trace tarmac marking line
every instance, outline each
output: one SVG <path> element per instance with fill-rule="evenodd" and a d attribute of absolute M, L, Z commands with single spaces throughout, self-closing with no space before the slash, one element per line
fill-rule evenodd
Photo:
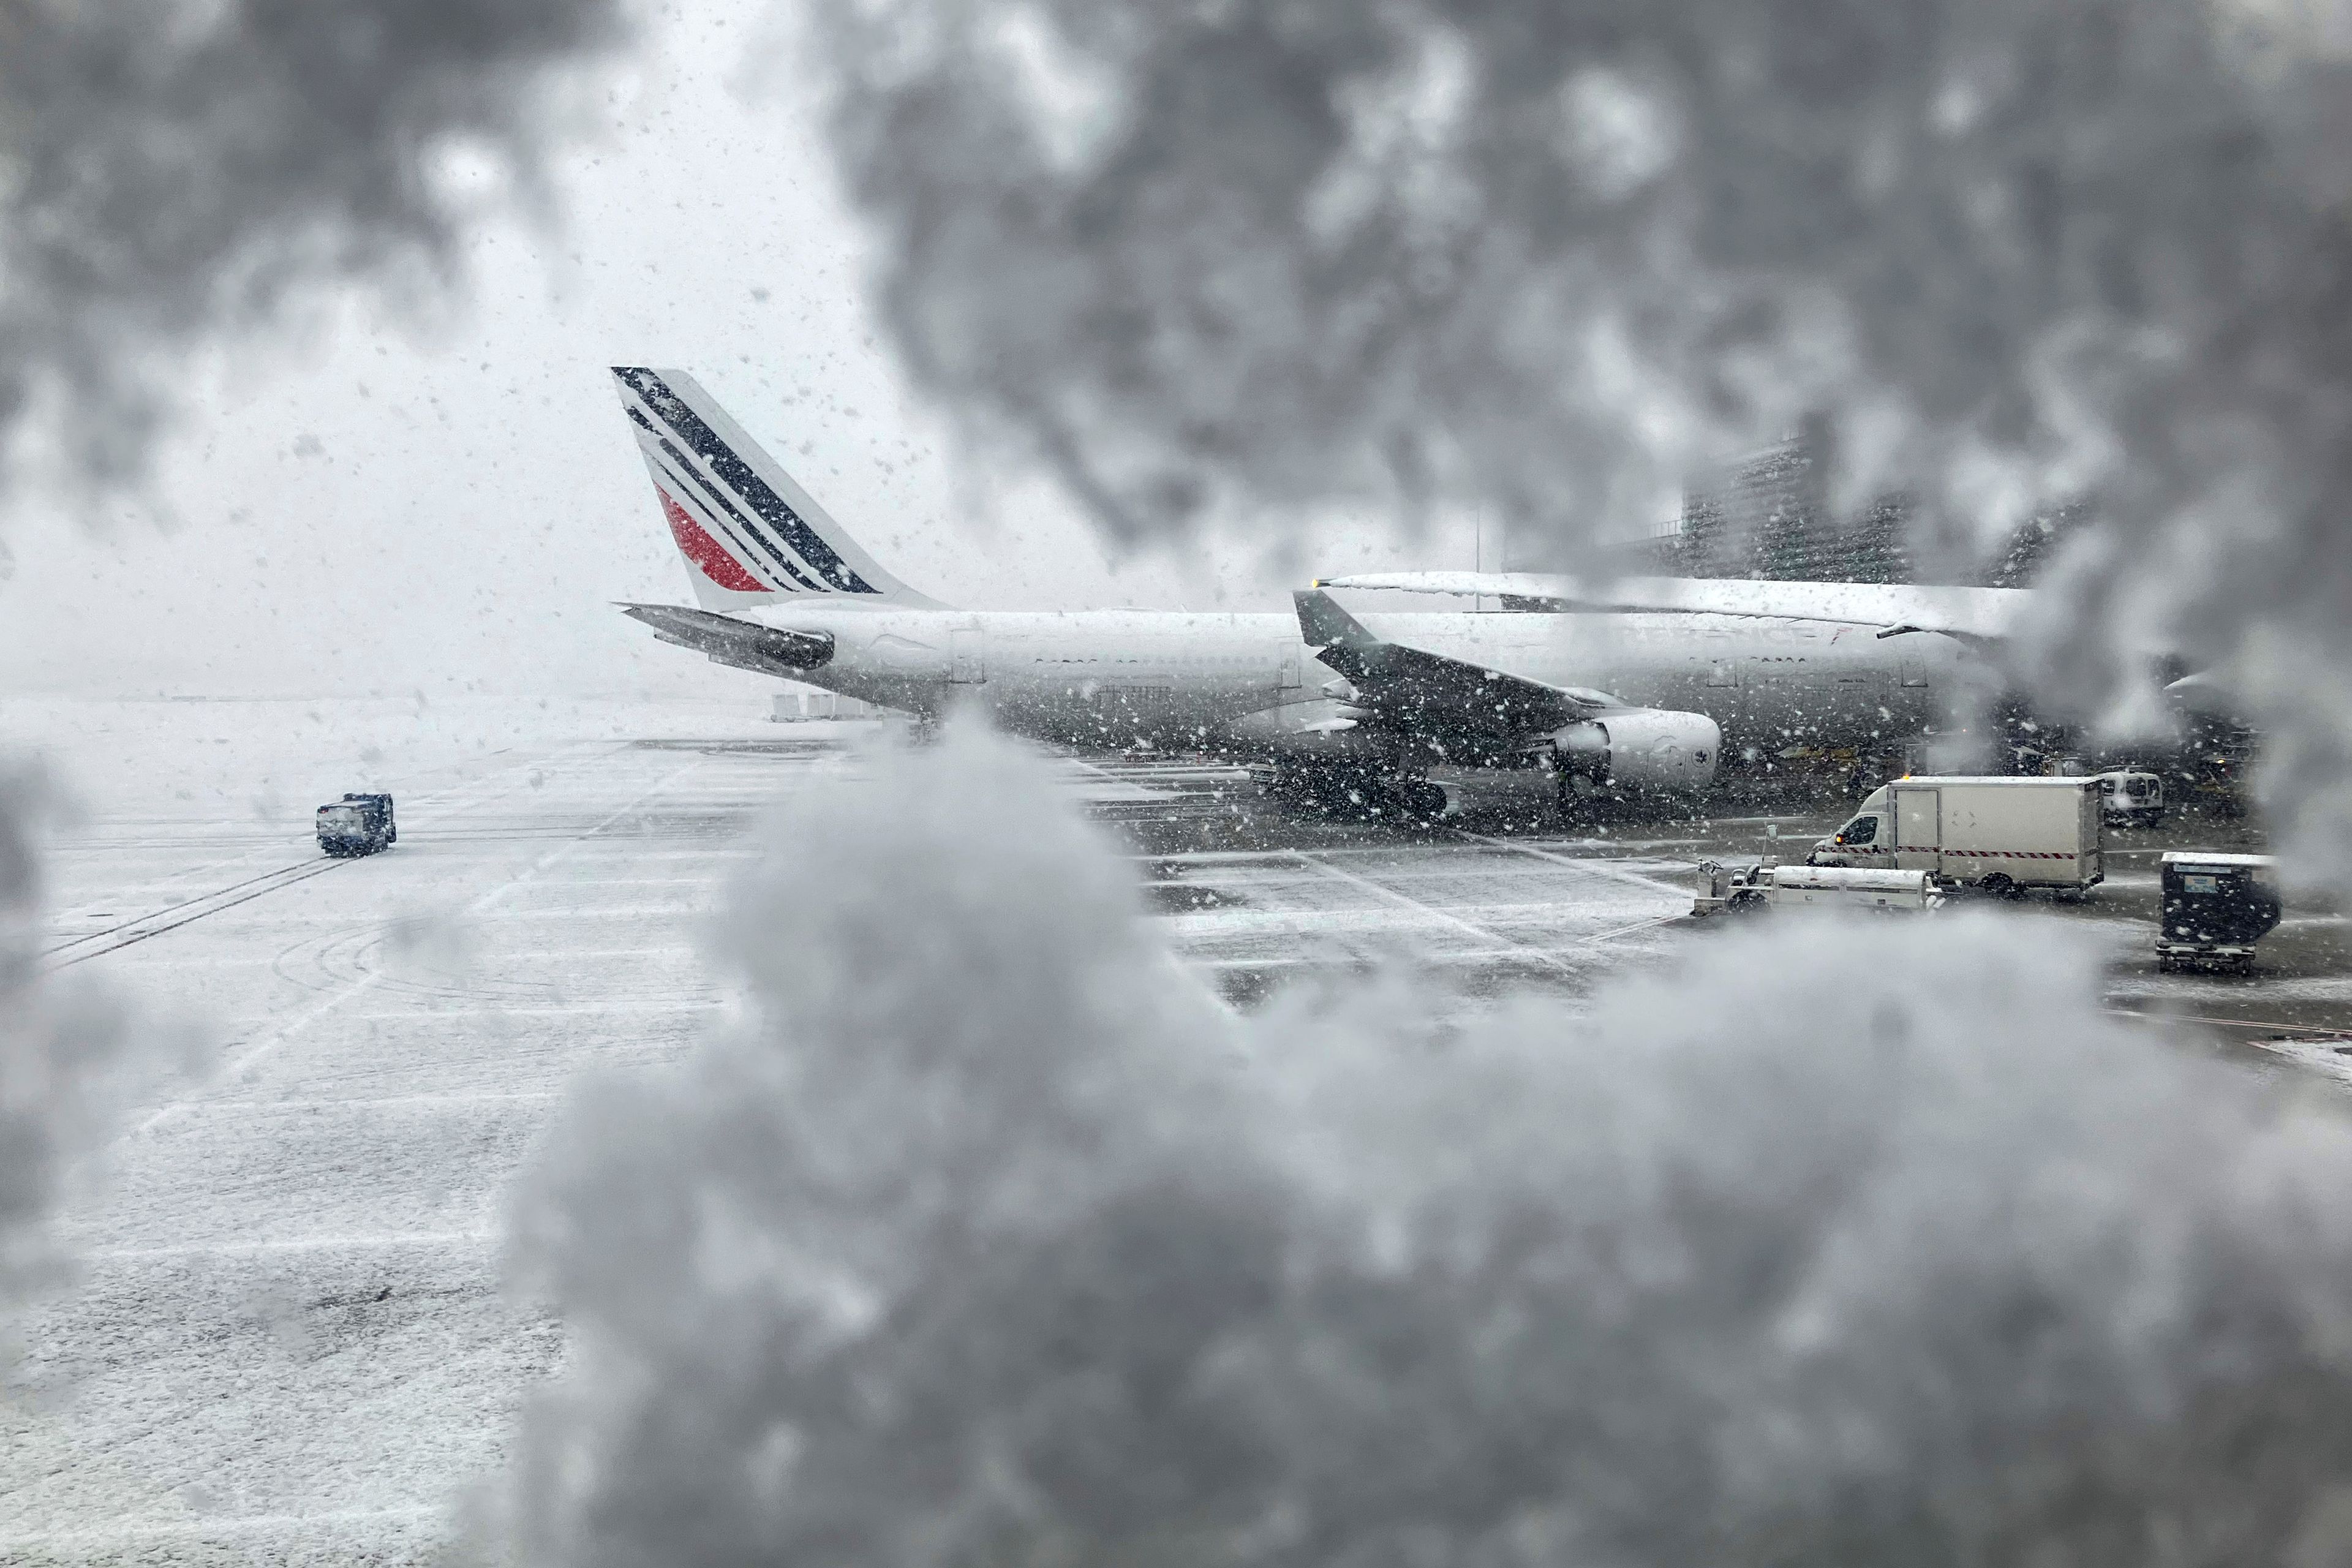
<path fill-rule="evenodd" d="M 89 1262 L 134 1262 L 188 1257 L 222 1257 L 383 1247 L 479 1246 L 498 1241 L 498 1233 L 488 1230 L 433 1232 L 388 1232 L 371 1236 L 297 1237 L 278 1240 L 199 1242 L 160 1247 L 84 1250 L 77 1256 Z"/>
<path fill-rule="evenodd" d="M 278 1100 L 206 1100 L 189 1102 L 184 1109 L 189 1115 L 219 1111 L 278 1111 L 310 1113 L 344 1110 L 380 1110 L 391 1108 L 511 1103 L 527 1104 L 552 1101 L 565 1098 L 561 1090 L 463 1090 L 446 1093 Z"/>
<path fill-rule="evenodd" d="M 47 965 L 52 972 L 111 953 L 254 900 L 270 893 L 312 879 L 349 863 L 332 858 L 322 862 L 304 862 L 257 877 L 164 910 L 156 912 L 50 951 L 51 954 L 127 930 L 131 933 L 89 951 L 54 959 Z M 148 923 L 182 910 L 194 910 L 161 924 Z M 237 889 L 250 889 L 233 899 L 224 895 Z"/>
<path fill-rule="evenodd" d="M 1398 906 L 1419 911 L 1523 958 L 1567 973 L 1574 973 L 1573 968 L 1551 954 L 1519 945 L 1492 931 L 1360 875 L 1320 861 L 1310 851 L 1286 851 L 1287 858 L 1327 877 L 1355 887 Z"/>
<path fill-rule="evenodd" d="M 43 957 L 56 959 L 47 966 L 53 971 L 113 952 L 343 866 L 346 860 L 305 860 L 279 867 L 61 943 L 45 951 Z M 427 819 L 467 795 L 530 764 L 520 762 L 479 778 L 418 799 Z M 273 836 L 267 844 L 228 859 L 190 869 L 186 877 L 249 858 L 283 841 Z M 54 958 L 69 950 L 126 931 L 131 933 L 119 941 L 69 957 Z M 208 902 L 213 905 L 162 925 L 150 924 L 173 913 Z M 565 756 L 597 742 L 581 742 L 556 754 Z M 226 896 L 249 887 L 254 890 L 231 900 Z"/>
<path fill-rule="evenodd" d="M 1625 882 L 1683 895 L 1687 895 L 1688 889 L 1675 887 L 1656 878 L 1618 868 L 1604 858 L 1578 858 L 1559 854 L 1528 845 L 1454 829 L 1456 837 L 1475 843 L 1527 856 L 1541 860 L 1594 873 Z"/>
<path fill-rule="evenodd" d="M 219 1078 L 233 1082 L 258 1061 L 320 1019 L 376 987 L 388 977 L 388 971 L 373 970 L 352 981 L 251 1046 L 225 1065 Z M 512 889 L 529 881 L 544 869 L 562 861 L 571 850 L 635 812 L 646 800 L 701 766 L 704 759 L 698 757 L 663 776 L 566 846 L 540 858 L 522 871 L 474 900 L 464 910 L 466 916 L 478 916 Z M 138 1131 L 146 1133 L 194 1101 L 190 1098 L 165 1104 L 139 1125 Z"/>
<path fill-rule="evenodd" d="M 0 1554 L 8 1547 L 35 1548 L 105 1544 L 110 1542 L 154 1542 L 215 1534 L 243 1535 L 278 1531 L 297 1531 L 323 1525 L 370 1524 L 440 1520 L 449 1514 L 448 1503 L 421 1503 L 387 1508 L 336 1510 L 302 1514 L 282 1513 L 249 1515 L 190 1515 L 184 1519 L 117 1522 L 110 1525 L 0 1535 Z"/>
<path fill-rule="evenodd" d="M 2170 1023 L 2197 1024 L 2236 1029 L 2266 1031 L 2283 1039 L 2299 1039 L 2298 1043 L 2317 1043 L 2324 1040 L 2352 1039 L 2352 1031 L 2313 1026 L 2304 1026 L 2253 1019 L 2233 1019 L 2120 1006 L 2108 1006 L 2102 1009 L 2107 1015 L 2147 1023 Z"/>

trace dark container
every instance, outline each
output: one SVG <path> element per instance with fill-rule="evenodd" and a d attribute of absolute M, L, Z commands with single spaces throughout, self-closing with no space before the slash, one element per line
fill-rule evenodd
<path fill-rule="evenodd" d="M 393 797 L 388 794 L 346 794 L 340 801 L 319 807 L 316 815 L 317 835 L 321 849 L 333 858 L 347 858 L 378 853 L 397 840 Z"/>
<path fill-rule="evenodd" d="M 2169 851 L 2163 856 L 2158 953 L 2161 959 L 2248 958 L 2254 944 L 2279 923 L 2283 910 L 2273 858 L 2262 856 Z"/>

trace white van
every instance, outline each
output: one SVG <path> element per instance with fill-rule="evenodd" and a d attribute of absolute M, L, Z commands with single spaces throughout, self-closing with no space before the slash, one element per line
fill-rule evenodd
<path fill-rule="evenodd" d="M 2158 826 L 2165 816 L 2166 804 L 2163 779 L 2155 773 L 2133 770 L 2118 770 L 2095 775 L 2101 786 L 2106 821 L 2112 825 L 2147 828 Z"/>
<path fill-rule="evenodd" d="M 1817 842 L 1806 863 L 1824 867 L 1878 867 L 1930 872 L 1941 886 L 1977 886 L 2002 894 L 2039 888 L 2080 893 L 2103 881 L 2104 794 L 2096 778 L 1930 776 L 1901 779 L 1875 790 L 1834 834 Z"/>

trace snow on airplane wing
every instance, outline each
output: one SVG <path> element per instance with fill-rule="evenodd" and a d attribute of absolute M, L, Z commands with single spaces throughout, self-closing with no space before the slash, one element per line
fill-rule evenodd
<path fill-rule="evenodd" d="M 1500 599 L 1507 608 L 1553 612 L 1693 613 L 1763 618 L 1815 620 L 1872 626 L 1881 637 L 1913 633 L 1937 633 L 1969 642 L 1991 644 L 2013 634 L 2031 602 L 2031 590 L 1956 586 L 1643 577 L 1583 582 L 1565 575 L 1513 573 L 1407 572 L 1354 574 L 1317 580 L 1317 588 L 1403 591 Z"/>
<path fill-rule="evenodd" d="M 1623 705 L 1604 692 L 1550 685 L 1382 639 L 1360 624 L 1319 589 L 1294 592 L 1303 638 L 1324 664 L 1346 679 L 1355 691 L 1355 704 L 1391 726 L 1420 736 L 1476 739 L 1486 749 L 1513 746 Z"/>

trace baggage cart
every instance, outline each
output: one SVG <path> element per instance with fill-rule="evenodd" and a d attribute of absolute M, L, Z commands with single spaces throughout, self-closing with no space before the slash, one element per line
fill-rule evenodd
<path fill-rule="evenodd" d="M 2258 942 L 2278 924 L 2284 911 L 2273 857 L 2247 854 L 2177 850 L 2163 854 L 2159 931 L 2156 946 L 2159 972 L 2168 973 L 2184 968 L 2225 968 L 2242 971 L 2251 966 Z"/>

